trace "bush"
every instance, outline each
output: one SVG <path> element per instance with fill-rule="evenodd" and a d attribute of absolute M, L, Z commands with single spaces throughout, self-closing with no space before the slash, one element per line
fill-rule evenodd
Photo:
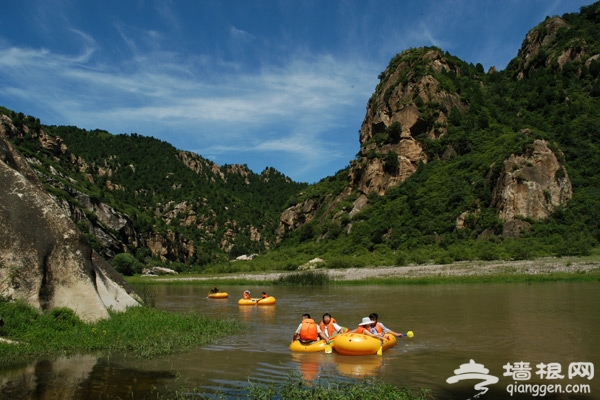
<path fill-rule="evenodd" d="M 128 253 L 122 253 L 115 256 L 112 260 L 112 265 L 116 271 L 125 276 L 132 276 L 136 273 L 141 273 L 141 264 L 134 257 L 134 256 Z"/>
<path fill-rule="evenodd" d="M 305 271 L 307 272 L 302 272 L 290 274 L 279 278 L 273 282 L 274 285 L 291 286 L 324 286 L 329 284 L 330 280 L 329 275 L 325 272 Z"/>

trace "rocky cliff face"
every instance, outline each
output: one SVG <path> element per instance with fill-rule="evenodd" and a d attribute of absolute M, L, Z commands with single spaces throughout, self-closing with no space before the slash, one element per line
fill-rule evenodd
<path fill-rule="evenodd" d="M 491 206 L 497 208 L 499 218 L 503 221 L 511 221 L 519 217 L 528 218 L 538 220 L 548 217 L 558 206 L 566 204 L 572 196 L 572 186 L 566 168 L 562 165 L 554 152 L 548 146 L 548 142 L 536 139 L 526 154 L 518 155 L 513 155 L 503 163 L 502 172 L 493 191 Z"/>
<path fill-rule="evenodd" d="M 25 159 L 7 140 L 6 129 L 13 129 L 6 119 L 0 126 L 0 292 L 3 297 L 24 300 L 41 311 L 59 307 L 72 308 L 80 318 L 86 321 L 93 321 L 108 317 L 107 309 L 111 308 L 117 311 L 139 304 L 133 291 L 113 268 L 94 252 L 86 239 L 71 220 L 45 190 Z M 61 148 L 57 144 L 48 142 L 51 148 Z"/>
<path fill-rule="evenodd" d="M 455 108 L 460 111 L 466 109 L 466 105 L 462 103 L 459 94 L 447 91 L 433 75 L 422 72 L 430 67 L 435 71 L 447 70 L 459 75 L 462 72 L 448 61 L 441 51 L 434 49 L 420 50 L 418 58 L 414 56 L 412 62 L 403 57 L 415 50 L 409 50 L 397 56 L 380 76 L 380 82 L 367 105 L 367 111 L 360 130 L 360 150 L 356 159 L 351 161 L 348 179 L 350 184 L 340 195 L 322 199 L 319 205 L 314 199 L 308 199 L 302 204 L 290 207 L 282 215 L 277 233 L 280 238 L 286 231 L 293 230 L 314 219 L 322 207 L 332 210 L 336 209 L 336 204 L 353 197 L 353 206 L 336 216 L 340 219 L 344 214 L 351 216 L 357 213 L 368 204 L 368 196 L 373 193 L 384 196 L 388 189 L 402 183 L 416 171 L 420 162 L 427 163 L 428 159 L 424 151 L 422 142 L 424 138 L 435 140 L 446 134 L 446 125 L 449 111 Z M 326 211 L 323 220 L 329 216 Z"/>
<path fill-rule="evenodd" d="M 342 225 L 344 218 L 351 218 L 369 204 L 369 196 L 375 194 L 383 197 L 390 188 L 399 185 L 416 172 L 419 164 L 432 161 L 426 150 L 427 143 L 440 143 L 448 131 L 448 123 L 451 113 L 465 115 L 471 106 L 460 93 L 445 82 L 440 81 L 439 77 L 452 76 L 472 80 L 482 88 L 485 81 L 476 75 L 467 77 L 462 69 L 465 65 L 456 62 L 437 49 L 410 49 L 398 55 L 380 76 L 380 82 L 368 103 L 365 117 L 360 130 L 360 149 L 356 159 L 350 162 L 348 185 L 342 192 L 318 199 L 310 198 L 284 211 L 281 216 L 278 237 L 282 237 L 286 232 L 297 229 L 318 217 L 322 221 L 330 219 Z M 530 225 L 522 219 L 539 220 L 548 217 L 558 206 L 565 205 L 572 196 L 572 188 L 562 155 L 556 154 L 545 141 L 538 140 L 523 154 L 514 154 L 504 161 L 501 176 L 494 182 L 487 182 L 494 189 L 491 207 L 496 208 L 499 219 L 505 223 L 505 236 L 516 236 Z M 567 25 L 560 17 L 545 21 L 546 30 L 534 30 L 527 36 L 516 60 L 521 60 L 519 80 L 536 67 L 535 60 L 541 48 L 554 40 L 559 29 Z M 560 70 L 566 61 L 583 57 L 584 51 L 563 51 L 552 58 Z M 443 161 L 458 156 L 454 148 L 449 145 L 436 155 Z M 456 228 L 461 229 L 465 218 L 472 212 L 465 212 L 457 216 Z M 340 207 L 342 203 L 352 201 L 352 207 Z M 345 228 L 351 230 L 351 222 Z M 329 215 L 334 209 L 337 214 Z"/>
<path fill-rule="evenodd" d="M 429 161 L 423 150 L 422 138 L 438 139 L 445 134 L 449 111 L 455 107 L 460 111 L 467 107 L 461 102 L 459 93 L 448 92 L 432 74 L 422 73 L 415 63 L 407 60 L 400 54 L 397 63 L 393 61 L 381 75 L 381 81 L 367 105 L 367 110 L 360 132 L 360 151 L 357 159 L 351 162 L 350 177 L 350 187 L 366 195 L 373 193 L 384 195 L 387 189 L 403 182 L 416 171 L 419 163 Z M 460 75 L 461 70 L 449 63 L 440 50 L 432 49 L 423 52 L 417 61 L 437 72 L 444 70 Z M 395 164 L 390 156 L 397 158 Z M 429 107 L 433 103 L 436 107 Z"/>
<path fill-rule="evenodd" d="M 566 64 L 571 65 L 575 61 L 584 61 L 584 65 L 588 67 L 593 60 L 599 60 L 600 56 L 595 51 L 594 44 L 585 41 L 578 37 L 574 37 L 566 48 L 563 46 L 557 46 L 558 42 L 558 38 L 562 29 L 563 33 L 571 28 L 566 21 L 556 16 L 551 18 L 547 18 L 543 23 L 528 33 L 515 59 L 512 63 L 517 72 L 516 77 L 520 80 L 543 68 L 549 67 L 556 71 L 562 71 Z M 581 68 L 576 72 L 581 75 Z"/>

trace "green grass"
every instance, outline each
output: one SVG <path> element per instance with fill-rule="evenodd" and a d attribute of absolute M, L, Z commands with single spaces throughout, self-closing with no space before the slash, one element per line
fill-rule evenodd
<path fill-rule="evenodd" d="M 178 275 L 177 277 L 167 277 L 168 281 L 160 277 L 126 277 L 127 281 L 135 287 L 142 284 L 198 284 L 209 285 L 213 283 L 220 285 L 273 285 L 296 286 L 355 285 L 412 285 L 480 283 L 523 283 L 568 281 L 573 282 L 600 281 L 600 266 L 586 271 L 578 269 L 572 262 L 586 262 L 600 264 L 598 257 L 594 256 L 575 260 L 563 259 L 564 265 L 568 267 L 573 266 L 573 272 L 541 272 L 536 274 L 529 272 L 521 272 L 509 263 L 493 272 L 480 272 L 475 262 L 470 268 L 472 274 L 456 276 L 452 275 L 445 275 L 441 273 L 416 277 L 379 277 L 365 278 L 358 280 L 334 280 L 328 277 L 325 270 L 300 272 L 285 272 L 286 275 L 274 280 L 239 278 L 233 277 L 229 278 L 230 274 L 210 275 L 210 278 L 201 274 Z M 447 266 L 452 269 L 452 264 Z"/>
<path fill-rule="evenodd" d="M 233 263 L 225 263 L 205 269 L 202 273 L 183 273 L 176 275 L 150 277 L 138 275 L 124 278 L 132 285 L 172 284 L 237 285 L 257 285 L 274 284 L 293 285 L 295 280 L 297 286 L 309 284 L 325 285 L 352 284 L 430 284 L 477 283 L 571 281 L 592 281 L 598 279 L 598 270 L 582 273 L 577 270 L 577 264 L 582 263 L 600 265 L 600 251 L 592 251 L 589 256 L 554 257 L 539 258 L 527 261 L 523 260 L 509 261 L 490 261 L 476 260 L 455 262 L 451 263 L 433 259 L 426 259 L 422 262 L 414 262 L 411 257 L 410 263 L 405 262 L 398 254 L 394 255 L 396 261 L 377 259 L 370 253 L 360 257 L 329 257 L 317 253 L 307 254 L 300 251 L 295 253 L 287 249 L 288 260 L 274 259 L 275 255 L 271 254 L 262 255 L 250 261 L 240 261 Z M 433 275 L 425 277 L 399 278 L 368 278 L 358 281 L 344 281 L 332 280 L 313 283 L 307 283 L 312 279 L 294 276 L 303 273 L 298 271 L 298 267 L 318 255 L 325 260 L 324 268 L 317 271 L 305 271 L 320 274 L 324 271 L 353 268 L 376 268 L 380 266 L 404 266 L 441 264 L 449 268 L 456 266 L 467 267 L 472 270 L 472 275 L 458 277 L 450 275 Z M 535 275 L 527 272 L 519 272 L 518 265 L 524 262 L 531 262 L 542 265 L 546 263 L 560 263 L 568 267 L 574 266 L 573 272 L 542 274 Z M 480 266 L 484 266 L 488 263 L 501 263 L 505 266 L 492 273 L 485 273 L 478 270 Z M 270 280 L 263 276 L 268 273 L 276 273 L 293 276 L 289 278 Z M 281 252 L 276 256 L 282 256 Z"/>
<path fill-rule="evenodd" d="M 378 400 L 382 399 L 391 400 L 414 400 L 421 399 L 423 400 L 428 398 L 428 392 L 423 390 L 415 394 L 411 389 L 401 388 L 375 380 L 364 380 L 358 383 L 354 382 L 318 382 L 310 384 L 303 380 L 301 376 L 297 374 L 291 374 L 285 382 L 275 385 L 252 385 L 250 391 L 250 398 L 258 400 L 269 399 L 288 399 L 292 400 L 301 399 L 309 399 L 332 400 L 336 399 L 351 400 Z"/>
<path fill-rule="evenodd" d="M 220 393 L 212 394 L 208 397 L 203 393 L 195 390 L 185 389 L 170 393 L 157 394 L 157 399 L 201 399 L 208 398 L 215 399 L 228 398 L 259 400 L 298 400 L 309 399 L 332 400 L 419 400 L 434 399 L 426 388 L 416 391 L 406 388 L 402 388 L 373 379 L 366 379 L 359 382 L 351 381 L 326 381 L 306 382 L 298 372 L 288 374 L 288 378 L 276 384 L 271 385 L 250 382 L 248 392 L 235 396 Z"/>
<path fill-rule="evenodd" d="M 21 301 L 12 302 L 0 301 L 0 313 L 5 323 L 0 333 L 3 338 L 18 342 L 14 344 L 0 343 L 0 364 L 8 364 L 25 361 L 43 356 L 56 356 L 65 354 L 92 353 L 107 355 L 118 353 L 137 358 L 151 358 L 156 356 L 178 352 L 200 345 L 212 342 L 219 337 L 237 332 L 243 328 L 243 324 L 234 320 L 214 319 L 194 314 L 171 313 L 146 307 L 133 307 L 122 313 L 110 313 L 110 318 L 93 323 L 84 323 L 69 308 L 58 308 L 46 313 L 40 313 Z"/>

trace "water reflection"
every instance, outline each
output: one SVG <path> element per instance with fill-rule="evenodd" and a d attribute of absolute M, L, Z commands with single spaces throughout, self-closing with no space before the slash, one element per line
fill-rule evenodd
<path fill-rule="evenodd" d="M 338 372 L 343 375 L 349 377 L 362 379 L 366 377 L 373 377 L 378 375 L 383 364 L 383 357 L 363 356 L 358 357 L 346 356 L 338 356 L 336 359 L 336 364 Z"/>
<path fill-rule="evenodd" d="M 246 323 L 256 323 L 257 321 L 261 323 L 273 323 L 276 313 L 276 306 L 274 305 L 272 306 L 239 306 L 239 315 L 241 320 Z"/>
<path fill-rule="evenodd" d="M 357 357 L 349 356 L 345 356 L 333 353 L 329 354 L 321 353 L 291 353 L 293 362 L 297 364 L 297 368 L 306 382 L 313 382 L 319 378 L 335 377 L 336 375 L 340 375 L 351 378 L 363 379 L 367 377 L 374 377 L 378 375 L 384 363 L 382 357 L 374 356 L 361 356 Z"/>
<path fill-rule="evenodd" d="M 153 391 L 162 383 L 172 382 L 175 377 L 174 373 L 167 371 L 141 371 L 136 368 L 130 368 L 104 362 L 91 355 L 78 355 L 70 357 L 61 357 L 53 361 L 41 360 L 24 367 L 7 371 L 3 370 L 0 380 L 1 394 L 2 398 L 13 399 L 40 399 L 49 400 L 82 399 L 127 397 L 147 395 Z"/>
<path fill-rule="evenodd" d="M 293 361 L 299 364 L 299 369 L 305 381 L 311 382 L 319 378 L 319 368 L 321 359 L 323 359 L 322 354 L 318 353 L 292 353 L 292 357 Z"/>

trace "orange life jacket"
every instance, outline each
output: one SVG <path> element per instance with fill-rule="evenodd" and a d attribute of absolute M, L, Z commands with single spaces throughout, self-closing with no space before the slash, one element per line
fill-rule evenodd
<path fill-rule="evenodd" d="M 301 341 L 317 341 L 318 337 L 317 325 L 313 319 L 307 318 L 303 320 L 302 319 L 302 323 L 299 336 Z"/>
<path fill-rule="evenodd" d="M 370 331 L 369 329 L 364 327 L 365 326 L 359 325 L 356 330 L 357 331 L 355 332 L 360 334 L 364 332 L 365 331 Z"/>
<path fill-rule="evenodd" d="M 362 326 L 364 325 L 359 325 L 356 331 L 358 333 L 363 333 L 363 331 L 367 331 L 371 332 L 370 326 L 368 327 Z M 377 323 L 375 327 L 376 331 L 381 334 L 382 332 L 383 334 L 383 330 L 381 327 L 379 323 Z"/>
<path fill-rule="evenodd" d="M 322 332 L 328 331 L 327 332 L 329 333 L 326 335 L 330 336 L 336 331 L 334 325 L 334 323 L 337 323 L 335 319 L 331 317 L 330 322 L 326 327 L 323 321 L 320 322 L 320 328 Z"/>
<path fill-rule="evenodd" d="M 379 323 L 377 322 L 375 326 L 376 331 L 379 333 L 383 333 L 383 329 Z"/>

